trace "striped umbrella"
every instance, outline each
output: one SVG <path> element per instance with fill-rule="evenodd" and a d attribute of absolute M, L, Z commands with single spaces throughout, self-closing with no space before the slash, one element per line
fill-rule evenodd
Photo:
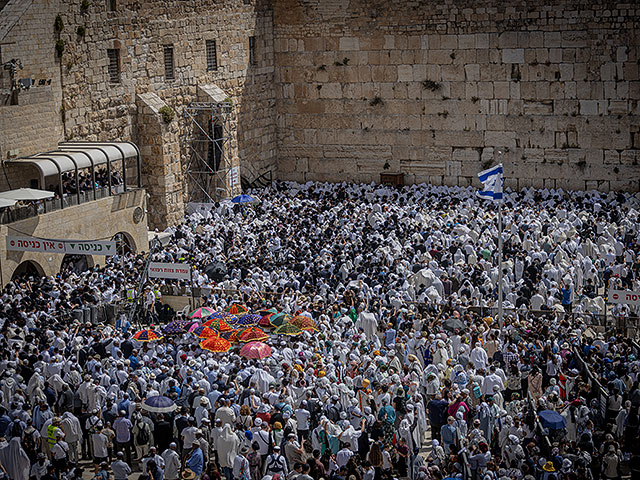
<path fill-rule="evenodd" d="M 216 331 L 209 327 L 203 325 L 198 327 L 191 332 L 192 333 L 200 338 L 202 338 L 217 337 L 218 335 Z"/>
<path fill-rule="evenodd" d="M 299 327 L 286 323 L 285 323 L 276 328 L 274 332 L 275 333 L 279 335 L 288 335 L 292 336 L 299 335 L 303 332 L 302 331 Z"/>
<path fill-rule="evenodd" d="M 272 326 L 277 327 L 287 323 L 292 318 L 290 315 L 283 313 L 277 313 L 272 316 L 269 320 Z"/>
<path fill-rule="evenodd" d="M 241 355 L 248 359 L 260 359 L 268 357 L 272 354 L 272 350 L 270 346 L 262 342 L 254 342 L 256 341 L 245 344 L 240 350 L 240 355 Z"/>
<path fill-rule="evenodd" d="M 234 325 L 247 327 L 257 325 L 259 321 L 263 318 L 257 314 L 246 314 L 237 319 Z"/>
<path fill-rule="evenodd" d="M 228 331 L 232 330 L 232 328 L 228 323 L 223 320 L 222 320 L 215 318 L 211 318 L 202 325 L 208 327 L 209 327 L 220 332 Z"/>
<path fill-rule="evenodd" d="M 244 314 L 249 312 L 249 309 L 245 306 L 241 304 L 235 303 L 234 304 L 230 306 L 227 310 L 227 312 L 235 315 L 240 314 Z"/>
<path fill-rule="evenodd" d="M 238 340 L 242 342 L 260 341 L 268 338 L 268 336 L 265 332 L 258 328 L 254 327 L 250 327 L 241 332 L 238 336 Z"/>
<path fill-rule="evenodd" d="M 225 311 L 214 311 L 210 316 L 209 318 L 214 318 L 226 321 L 227 323 L 231 323 L 236 320 L 237 317 L 233 314 L 229 313 Z"/>
<path fill-rule="evenodd" d="M 145 329 L 135 333 L 132 338 L 140 342 L 148 342 L 160 340 L 163 337 L 158 334 L 154 331 L 149 329 Z"/>
<path fill-rule="evenodd" d="M 219 353 L 226 352 L 231 348 L 231 344 L 228 340 L 215 336 L 204 340 L 200 343 L 200 347 L 205 350 L 215 353 Z"/>
<path fill-rule="evenodd" d="M 298 315 L 294 317 L 289 321 L 289 325 L 294 325 L 303 330 L 314 331 L 318 331 L 318 328 L 315 322 L 311 318 L 304 315 Z"/>
<path fill-rule="evenodd" d="M 192 312 L 189 316 L 189 318 L 195 319 L 196 318 L 206 318 L 210 316 L 210 315 L 214 313 L 214 310 L 208 307 L 200 307 Z"/>

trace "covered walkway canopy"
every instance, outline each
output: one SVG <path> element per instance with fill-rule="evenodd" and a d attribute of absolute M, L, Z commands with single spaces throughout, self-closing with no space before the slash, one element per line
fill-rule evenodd
<path fill-rule="evenodd" d="M 46 185 L 45 178 L 51 176 L 57 176 L 59 181 L 58 185 L 59 195 L 62 203 L 63 193 L 62 173 L 72 172 L 75 174 L 76 190 L 79 199 L 80 193 L 78 171 L 87 168 L 91 170 L 94 200 L 96 199 L 95 182 L 95 168 L 106 164 L 109 194 L 113 195 L 111 178 L 113 162 L 121 161 L 123 183 L 125 192 L 127 188 L 127 178 L 126 159 L 136 158 L 137 176 L 137 187 L 141 187 L 141 159 L 138 147 L 133 142 L 64 142 L 59 144 L 57 150 L 5 161 L 6 166 L 13 166 L 28 165 L 36 167 L 40 173 L 42 187 Z"/>

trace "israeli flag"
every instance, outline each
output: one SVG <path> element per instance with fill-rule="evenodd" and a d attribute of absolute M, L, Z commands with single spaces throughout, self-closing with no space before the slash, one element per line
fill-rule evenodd
<path fill-rule="evenodd" d="M 480 180 L 483 184 L 483 189 L 478 191 L 477 194 L 480 197 L 491 200 L 502 200 L 503 196 L 503 167 L 501 163 L 495 166 L 483 171 L 478 174 Z"/>

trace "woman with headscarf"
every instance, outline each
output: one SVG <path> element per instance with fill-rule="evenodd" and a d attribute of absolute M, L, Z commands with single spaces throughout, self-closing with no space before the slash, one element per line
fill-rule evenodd
<path fill-rule="evenodd" d="M 382 400 L 382 406 L 378 414 L 378 418 L 382 423 L 383 430 L 384 434 L 384 442 L 386 445 L 390 445 L 392 441 L 395 432 L 394 425 L 396 418 L 396 414 L 395 409 L 388 403 L 386 398 Z"/>
<path fill-rule="evenodd" d="M 20 443 L 20 437 L 13 437 L 9 443 L 3 442 L 0 446 L 0 463 L 3 465 L 7 472 L 9 479 L 14 480 L 29 480 L 30 464 L 30 460 Z"/>

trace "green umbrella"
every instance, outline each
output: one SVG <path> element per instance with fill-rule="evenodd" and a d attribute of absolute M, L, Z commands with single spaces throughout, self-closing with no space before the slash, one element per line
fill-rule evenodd
<path fill-rule="evenodd" d="M 289 321 L 292 317 L 290 315 L 283 313 L 277 313 L 275 314 L 269 318 L 269 321 L 273 327 L 278 327 L 289 322 Z"/>
<path fill-rule="evenodd" d="M 302 330 L 298 327 L 294 325 L 286 323 L 281 325 L 274 330 L 274 333 L 280 335 L 288 335 L 293 336 L 298 335 L 302 333 Z"/>

